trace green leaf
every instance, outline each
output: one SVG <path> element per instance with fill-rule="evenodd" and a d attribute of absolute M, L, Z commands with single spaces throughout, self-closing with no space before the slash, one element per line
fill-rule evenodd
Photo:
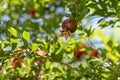
<path fill-rule="evenodd" d="M 10 44 L 9 43 L 8 41 L 4 41 L 1 45 L 1 49 L 3 49 Z"/>
<path fill-rule="evenodd" d="M 13 43 L 19 43 L 19 40 L 17 39 L 10 38 L 10 42 Z"/>
<path fill-rule="evenodd" d="M 25 31 L 24 31 L 22 35 L 22 38 L 28 42 L 30 38 L 30 36 L 29 32 Z"/>
<path fill-rule="evenodd" d="M 31 52 L 32 52 L 38 49 L 39 45 L 35 43 L 34 42 L 31 46 L 31 50 L 32 48 Z"/>
<path fill-rule="evenodd" d="M 82 66 L 83 68 L 87 68 L 88 66 L 88 64 L 86 60 L 83 60 L 82 62 Z"/>
<path fill-rule="evenodd" d="M 5 47 L 5 43 L 2 43 L 1 45 L 1 49 L 3 49 Z"/>
<path fill-rule="evenodd" d="M 45 68 L 48 69 L 49 69 L 49 68 L 51 64 L 51 63 L 48 59 L 45 64 Z"/>
<path fill-rule="evenodd" d="M 45 1 L 43 0 L 42 0 L 41 4 L 42 2 L 42 6 L 44 6 Z"/>
<path fill-rule="evenodd" d="M 17 30 L 15 28 L 11 27 L 7 30 L 14 36 L 17 37 Z"/>
<path fill-rule="evenodd" d="M 58 67 L 54 67 L 53 70 L 55 72 L 60 72 L 61 73 L 62 72 Z"/>

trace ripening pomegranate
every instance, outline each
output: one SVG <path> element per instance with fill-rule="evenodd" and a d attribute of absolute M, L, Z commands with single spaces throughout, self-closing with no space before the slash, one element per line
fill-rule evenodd
<path fill-rule="evenodd" d="M 63 21 L 62 24 L 62 29 L 61 33 L 64 37 L 65 35 L 66 40 L 70 35 L 70 33 L 72 33 L 76 31 L 77 27 L 77 23 L 75 19 L 67 19 Z"/>

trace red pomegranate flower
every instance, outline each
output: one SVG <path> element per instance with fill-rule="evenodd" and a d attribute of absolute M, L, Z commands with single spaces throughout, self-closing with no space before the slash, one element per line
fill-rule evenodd
<path fill-rule="evenodd" d="M 80 57 L 86 52 L 82 51 L 78 51 L 78 53 L 76 57 L 78 58 L 82 58 Z"/>
<path fill-rule="evenodd" d="M 16 64 L 15 62 L 10 62 L 10 66 L 11 68 L 15 68 Z"/>
<path fill-rule="evenodd" d="M 10 66 L 11 68 L 15 68 L 16 64 L 16 62 L 13 62 L 19 57 L 15 56 L 11 58 L 10 61 Z"/>
<path fill-rule="evenodd" d="M 35 12 L 34 8 L 33 10 L 30 10 L 29 15 L 33 17 L 34 17 L 36 12 Z"/>
<path fill-rule="evenodd" d="M 85 47 L 85 45 L 81 44 L 79 47 L 79 49 L 84 49 Z"/>
<path fill-rule="evenodd" d="M 63 21 L 62 24 L 62 29 L 61 33 L 64 37 L 65 35 L 66 40 L 70 35 L 70 33 L 72 33 L 76 31 L 77 27 L 77 23 L 75 19 L 67 19 Z"/>
<path fill-rule="evenodd" d="M 39 57 L 40 56 L 44 57 L 47 53 L 45 51 L 41 50 L 37 50 L 36 53 Z"/>
<path fill-rule="evenodd" d="M 42 63 L 38 60 L 34 62 L 38 65 Z"/>
<path fill-rule="evenodd" d="M 22 59 L 21 59 L 19 60 L 18 61 L 18 65 L 20 66 L 24 66 L 24 63 Z"/>
<path fill-rule="evenodd" d="M 2 66 L 0 66 L 0 72 L 2 70 Z"/>
<path fill-rule="evenodd" d="M 85 51 L 79 51 L 78 49 L 74 49 L 74 56 L 78 58 L 78 59 L 81 58 L 82 55 L 85 54 Z"/>
<path fill-rule="evenodd" d="M 96 50 L 92 50 L 91 53 L 91 55 L 97 57 L 98 55 L 98 50 L 94 49 Z"/>

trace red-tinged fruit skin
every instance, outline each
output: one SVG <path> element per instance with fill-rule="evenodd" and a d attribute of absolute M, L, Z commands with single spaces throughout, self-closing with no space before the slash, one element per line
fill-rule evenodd
<path fill-rule="evenodd" d="M 92 55 L 93 56 L 97 57 L 99 53 L 98 50 L 93 50 L 91 51 Z"/>
<path fill-rule="evenodd" d="M 62 29 L 66 31 L 70 31 L 72 33 L 76 31 L 77 27 L 77 23 L 75 19 L 67 19 L 63 21 L 62 25 Z"/>
<path fill-rule="evenodd" d="M 67 39 L 70 35 L 72 33 L 76 31 L 77 27 L 77 23 L 75 19 L 67 19 L 63 21 L 62 24 L 62 28 L 61 32 L 62 36 L 63 36 Z"/>

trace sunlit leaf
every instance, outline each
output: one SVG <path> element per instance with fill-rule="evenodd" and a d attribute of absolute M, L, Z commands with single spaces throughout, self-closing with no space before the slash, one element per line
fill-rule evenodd
<path fill-rule="evenodd" d="M 30 36 L 29 32 L 25 31 L 22 33 L 22 38 L 28 42 L 30 38 Z"/>
<path fill-rule="evenodd" d="M 34 42 L 31 46 L 31 50 L 32 48 L 31 52 L 32 52 L 38 49 L 39 45 L 35 43 Z"/>
<path fill-rule="evenodd" d="M 51 64 L 51 63 L 48 59 L 45 64 L 45 68 L 48 69 L 49 69 L 49 68 Z"/>
<path fill-rule="evenodd" d="M 14 36 L 17 37 L 17 30 L 15 28 L 11 27 L 7 30 Z"/>

